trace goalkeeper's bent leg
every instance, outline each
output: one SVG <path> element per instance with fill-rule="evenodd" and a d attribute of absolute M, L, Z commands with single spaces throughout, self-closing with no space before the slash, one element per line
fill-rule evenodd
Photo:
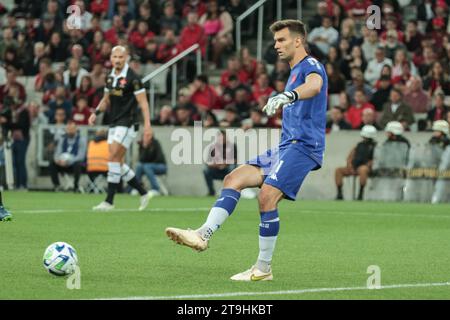
<path fill-rule="evenodd" d="M 229 188 L 226 188 L 222 190 L 220 197 L 217 200 L 215 204 L 211 209 L 207 219 L 205 223 L 197 230 L 204 240 L 209 240 L 214 232 L 218 230 L 225 221 L 233 212 L 239 200 L 240 196 L 240 192 Z"/>
<path fill-rule="evenodd" d="M 209 240 L 214 232 L 216 232 L 229 216 L 233 213 L 240 198 L 240 192 L 243 188 L 261 186 L 263 179 L 260 168 L 249 165 L 243 165 L 234 170 L 224 178 L 224 188 L 216 202 L 210 211 L 206 222 L 196 231 L 199 232 L 203 239 Z"/>

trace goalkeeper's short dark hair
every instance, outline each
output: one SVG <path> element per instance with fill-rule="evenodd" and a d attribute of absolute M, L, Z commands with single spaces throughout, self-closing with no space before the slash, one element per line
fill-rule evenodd
<path fill-rule="evenodd" d="M 275 33 L 283 29 L 288 28 L 291 34 L 292 33 L 300 34 L 303 38 L 306 38 L 306 29 L 305 25 L 302 21 L 298 20 L 291 19 L 287 19 L 285 20 L 281 20 L 274 23 L 270 26 L 271 33 Z"/>

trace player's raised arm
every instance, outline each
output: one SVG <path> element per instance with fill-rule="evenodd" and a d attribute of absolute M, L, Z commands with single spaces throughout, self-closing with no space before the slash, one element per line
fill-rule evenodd
<path fill-rule="evenodd" d="M 144 120 L 144 128 L 143 141 L 143 145 L 146 146 L 150 143 L 153 134 L 150 121 L 150 117 L 149 106 L 147 98 L 145 91 L 145 89 L 143 89 L 144 91 L 137 93 L 135 91 L 135 94 L 138 104 L 141 108 Z"/>
<path fill-rule="evenodd" d="M 321 76 L 317 73 L 311 73 L 305 78 L 305 83 L 299 86 L 291 91 L 286 91 L 273 97 L 269 99 L 266 105 L 263 109 L 269 116 L 275 114 L 277 109 L 286 105 L 294 102 L 301 99 L 309 99 L 319 94 L 321 90 L 323 84 L 323 80 Z"/>
<path fill-rule="evenodd" d="M 294 91 L 294 95 L 297 94 L 296 99 L 296 100 L 301 99 L 308 99 L 313 97 L 320 93 L 322 87 L 323 81 L 322 77 L 317 73 L 311 73 L 306 77 L 305 82 L 305 83 L 299 86 L 292 91 Z"/>

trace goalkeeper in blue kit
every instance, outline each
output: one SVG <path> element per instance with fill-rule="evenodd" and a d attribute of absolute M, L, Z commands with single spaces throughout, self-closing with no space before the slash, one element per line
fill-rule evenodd
<path fill-rule="evenodd" d="M 171 240 L 199 251 L 206 250 L 213 235 L 233 212 L 239 200 L 241 190 L 252 187 L 260 187 L 260 192 L 258 197 L 260 213 L 259 238 L 259 254 L 256 262 L 250 269 L 232 276 L 230 280 L 243 281 L 273 280 L 271 261 L 280 227 L 280 221 L 277 206 L 283 198 L 294 200 L 305 178 L 310 171 L 319 169 L 322 163 L 325 145 L 325 135 L 327 100 L 327 76 L 323 65 L 305 51 L 306 33 L 304 24 L 298 20 L 283 20 L 274 23 L 270 28 L 274 36 L 276 50 L 280 58 L 290 64 L 291 72 L 284 92 L 269 99 L 263 110 L 269 116 L 275 115 L 277 109 L 282 108 L 282 134 L 279 146 L 238 167 L 225 177 L 222 193 L 210 211 L 205 223 L 196 230 L 173 228 L 167 228 L 166 233 Z"/>

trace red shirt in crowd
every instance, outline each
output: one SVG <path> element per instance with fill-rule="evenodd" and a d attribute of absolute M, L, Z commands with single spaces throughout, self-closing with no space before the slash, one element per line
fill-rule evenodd
<path fill-rule="evenodd" d="M 184 27 L 181 32 L 179 46 L 182 52 L 196 43 L 200 44 L 202 55 L 205 55 L 206 51 L 206 39 L 203 27 L 200 24 L 190 25 Z"/>
<path fill-rule="evenodd" d="M 167 62 L 174 57 L 179 53 L 179 50 L 177 45 L 169 45 L 164 43 L 159 46 L 158 47 L 156 55 L 156 59 L 161 62 Z"/>
<path fill-rule="evenodd" d="M 0 104 L 2 104 L 5 96 L 7 96 L 9 92 L 10 88 L 11 87 L 7 84 L 5 84 L 0 86 Z M 20 83 L 16 81 L 14 84 L 15 85 L 18 87 L 19 94 L 19 98 L 21 101 L 25 101 L 26 99 L 26 92 L 24 86 Z"/>
<path fill-rule="evenodd" d="M 445 115 L 446 115 L 445 111 L 441 108 L 436 108 L 435 111 L 436 109 L 434 116 L 433 121 L 441 120 L 445 120 Z"/>
<path fill-rule="evenodd" d="M 106 0 L 97 0 L 90 3 L 90 12 L 93 14 L 102 15 L 102 14 L 107 12 L 109 3 L 108 2 L 110 1 Z"/>
<path fill-rule="evenodd" d="M 249 75 L 250 81 L 252 81 L 252 82 L 256 81 L 257 76 L 256 74 L 257 64 L 257 60 L 255 59 L 251 59 L 248 64 L 243 63 L 243 67 L 246 73 Z"/>
<path fill-rule="evenodd" d="M 404 43 L 404 33 L 402 31 L 396 30 L 397 34 L 397 38 L 398 42 Z M 387 30 L 383 32 L 382 33 L 380 37 L 383 41 L 386 41 L 387 39 Z"/>
<path fill-rule="evenodd" d="M 110 42 L 113 46 L 117 45 L 119 38 L 119 37 L 118 33 L 114 27 L 105 32 L 104 35 L 105 41 L 106 41 Z M 122 31 L 125 33 L 125 30 Z"/>
<path fill-rule="evenodd" d="M 98 60 L 100 58 L 101 52 L 101 48 L 98 48 L 94 45 L 96 44 L 92 44 L 88 47 L 87 52 L 92 60 Z"/>
<path fill-rule="evenodd" d="M 74 96 L 74 101 L 76 101 L 82 96 L 86 97 L 88 102 L 88 106 L 90 107 L 94 107 L 93 102 L 94 97 L 96 93 L 96 89 L 92 87 L 85 91 L 81 91 L 81 88 L 79 88 L 75 91 Z"/>
<path fill-rule="evenodd" d="M 433 47 L 438 49 L 442 49 L 444 44 L 444 39 L 446 36 L 446 34 L 447 33 L 434 30 L 429 34 L 434 41 Z"/>
<path fill-rule="evenodd" d="M 197 107 L 204 110 L 219 109 L 221 108 L 220 98 L 213 86 L 208 85 L 207 84 L 203 90 L 199 89 L 192 94 L 191 98 L 191 102 Z"/>
<path fill-rule="evenodd" d="M 148 42 L 156 36 L 153 32 L 149 31 L 145 34 L 141 34 L 141 33 L 137 31 L 133 31 L 135 32 L 132 32 L 129 38 L 129 42 L 135 47 L 139 49 L 144 49 L 147 43 Z"/>
<path fill-rule="evenodd" d="M 359 107 L 359 108 L 355 105 L 350 106 L 347 111 L 346 113 L 346 117 L 347 121 L 351 125 L 353 129 L 358 129 L 360 126 L 362 122 L 362 114 L 363 110 L 367 109 L 371 109 L 375 112 L 375 108 L 371 103 L 367 102 L 363 104 Z"/>
<path fill-rule="evenodd" d="M 349 13 L 354 17 L 363 17 L 366 15 L 366 11 L 367 9 L 372 3 L 371 1 L 363 0 L 365 1 L 352 0 L 347 3 L 345 7 L 345 11 Z"/>
<path fill-rule="evenodd" d="M 55 91 L 56 93 L 56 88 L 52 89 L 51 89 L 44 92 L 42 99 L 42 103 L 46 105 L 50 102 L 50 100 L 54 99 Z"/>
<path fill-rule="evenodd" d="M 252 86 L 252 98 L 254 101 L 258 101 L 260 97 L 265 96 L 269 97 L 274 90 L 274 89 L 269 86 L 263 89 L 257 83 Z"/>
<path fill-rule="evenodd" d="M 109 54 L 106 56 L 102 55 L 100 51 L 98 52 L 94 52 L 94 53 L 91 57 L 92 61 L 92 65 L 99 63 L 103 65 L 103 67 L 107 69 L 111 69 L 112 68 L 112 64 L 110 59 L 110 55 Z"/>
<path fill-rule="evenodd" d="M 74 108 L 73 112 L 72 113 L 72 120 L 78 125 L 88 125 L 88 120 L 91 114 L 91 112 L 89 108 L 84 108 L 81 110 L 77 109 L 79 108 Z"/>

